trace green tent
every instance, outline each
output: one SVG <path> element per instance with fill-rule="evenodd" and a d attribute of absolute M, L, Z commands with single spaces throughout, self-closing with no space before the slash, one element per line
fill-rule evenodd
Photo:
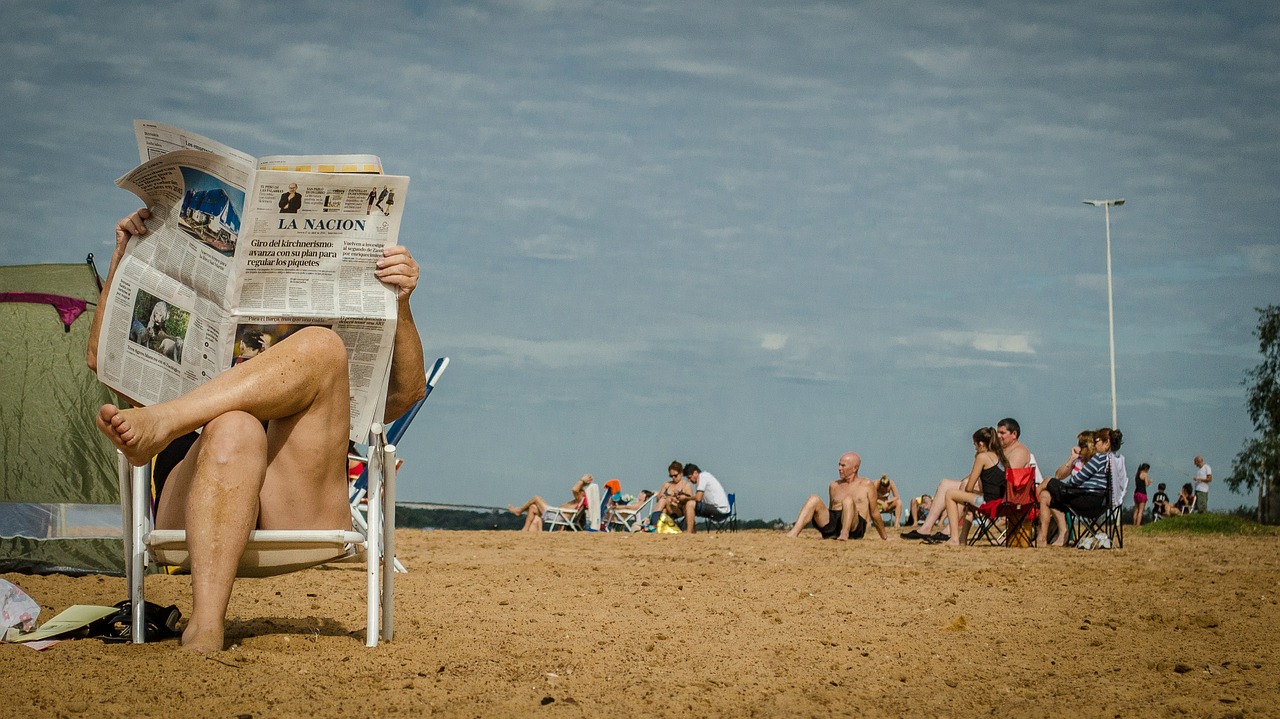
<path fill-rule="evenodd" d="M 123 573 L 122 531 L 114 448 L 95 427 L 94 417 L 101 404 L 115 400 L 85 364 L 85 350 L 99 290 L 91 256 L 87 263 L 0 267 L 0 395 L 0 572 L 61 573 Z"/>

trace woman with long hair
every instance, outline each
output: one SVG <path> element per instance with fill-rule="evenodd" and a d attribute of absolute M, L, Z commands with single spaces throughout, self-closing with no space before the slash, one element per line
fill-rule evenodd
<path fill-rule="evenodd" d="M 1134 476 L 1135 484 L 1133 498 L 1134 502 L 1133 525 L 1137 527 L 1142 525 L 1147 499 L 1147 489 L 1150 483 L 1149 475 L 1150 463 L 1141 463 Z"/>
<path fill-rule="evenodd" d="M 945 496 L 946 510 L 952 532 L 947 544 L 951 546 L 962 546 L 966 543 L 970 523 L 967 516 L 969 506 L 976 508 L 987 502 L 1003 498 L 1005 494 L 1006 474 L 1005 469 L 1008 464 L 994 428 L 986 426 L 976 431 L 973 436 L 975 460 L 973 469 L 960 488 L 948 491 Z"/>
<path fill-rule="evenodd" d="M 1080 455 L 1079 447 L 1073 447 L 1070 458 L 1055 472 L 1055 477 L 1044 484 L 1046 488 L 1039 493 L 1040 509 L 1040 525 L 1035 547 L 1046 546 L 1050 521 L 1055 519 L 1059 532 L 1051 546 L 1065 546 L 1068 532 L 1064 513 L 1071 512 L 1091 516 L 1112 501 L 1108 494 L 1114 466 L 1123 466 L 1123 459 L 1116 455 L 1123 441 L 1120 429 L 1102 428 L 1094 432 L 1093 441 L 1094 454 L 1077 469 L 1073 470 Z"/>
<path fill-rule="evenodd" d="M 950 517 L 948 506 L 949 493 L 962 490 L 971 495 L 976 495 L 977 487 L 982 487 L 984 497 L 988 483 L 995 492 L 994 466 L 999 465 L 999 496 L 1003 496 L 1004 468 L 1006 464 L 995 429 L 991 427 L 984 427 L 975 431 L 972 436 L 975 454 L 971 471 L 961 480 L 945 479 L 941 480 L 934 494 L 934 500 L 924 523 L 919 529 L 913 529 L 901 535 L 905 539 L 919 539 L 933 541 L 945 541 L 959 536 L 958 525 Z M 931 533 L 937 522 L 946 513 L 950 526 L 950 536 L 943 533 Z M 956 499 L 958 505 L 966 500 Z M 988 473 L 984 481 L 984 472 Z"/>

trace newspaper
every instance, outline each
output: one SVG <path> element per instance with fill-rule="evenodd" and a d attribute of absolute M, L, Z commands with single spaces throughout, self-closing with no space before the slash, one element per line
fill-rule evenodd
<path fill-rule="evenodd" d="M 385 246 L 396 245 L 409 177 L 380 175 L 381 161 L 373 155 L 255 157 L 179 128 L 140 120 L 134 123 L 142 164 L 116 182 L 139 197 L 150 210 L 147 235 L 130 241 L 104 305 L 98 376 L 106 385 L 144 405 L 172 400 L 306 326 L 330 327 L 347 344 L 351 393 L 351 440 L 365 442 L 371 424 L 382 417 L 397 318 L 395 292 L 374 277 L 375 264 Z"/>

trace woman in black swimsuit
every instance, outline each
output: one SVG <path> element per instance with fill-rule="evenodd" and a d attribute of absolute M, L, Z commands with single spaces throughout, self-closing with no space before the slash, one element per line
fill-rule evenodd
<path fill-rule="evenodd" d="M 947 544 L 954 546 L 963 546 L 967 537 L 969 522 L 966 515 L 969 506 L 976 507 L 995 499 L 1003 499 L 1005 491 L 1005 469 L 1007 462 L 995 429 L 991 427 L 985 427 L 976 431 L 973 436 L 975 455 L 974 464 L 968 477 L 962 481 L 960 488 L 948 491 L 945 497 L 947 515 L 952 531 Z"/>

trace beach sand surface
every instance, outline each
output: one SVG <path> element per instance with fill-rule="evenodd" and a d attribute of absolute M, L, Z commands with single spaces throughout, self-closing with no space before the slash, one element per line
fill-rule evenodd
<path fill-rule="evenodd" d="M 395 640 L 376 648 L 364 647 L 363 573 L 359 567 L 318 568 L 278 578 L 238 580 L 229 612 L 229 650 L 208 658 L 179 651 L 175 640 L 137 646 L 80 638 L 40 650 L 0 644 L 0 717 L 331 717 L 386 716 L 501 717 L 707 717 L 956 716 L 1209 717 L 1280 716 L 1280 542 L 1275 538 L 1159 537 L 1130 534 L 1124 549 L 1103 551 L 972 548 L 956 550 L 905 541 L 821 542 L 811 530 L 795 541 L 773 531 L 676 535 L 398 531 L 398 553 L 410 572 L 397 577 Z M 127 596 L 123 578 L 4 575 L 43 605 L 43 621 L 72 604 L 113 604 Z M 190 612 L 189 577 L 153 576 L 147 581 L 148 599 Z"/>

